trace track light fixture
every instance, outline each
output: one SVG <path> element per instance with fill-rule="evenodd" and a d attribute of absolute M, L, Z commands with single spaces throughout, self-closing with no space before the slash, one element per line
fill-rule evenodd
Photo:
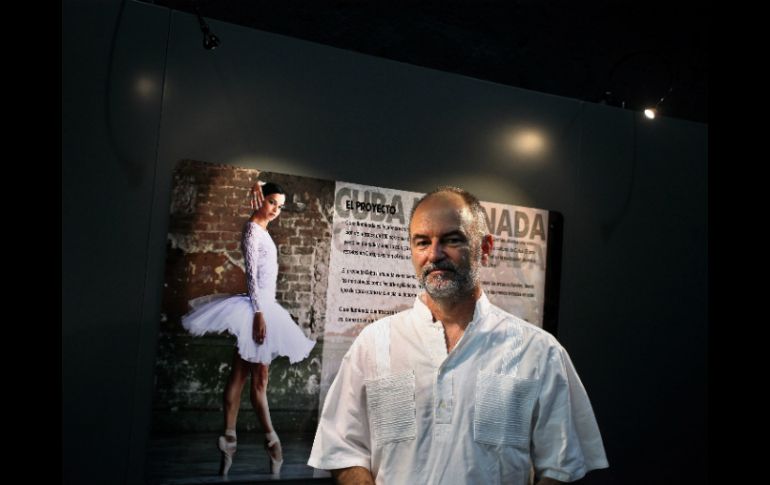
<path fill-rule="evenodd" d="M 201 15 L 199 10 L 200 9 L 196 8 L 196 12 L 199 22 L 200 27 L 203 34 L 203 45 L 206 50 L 212 50 L 218 47 L 221 43 L 218 37 L 212 33 L 209 27 Z"/>

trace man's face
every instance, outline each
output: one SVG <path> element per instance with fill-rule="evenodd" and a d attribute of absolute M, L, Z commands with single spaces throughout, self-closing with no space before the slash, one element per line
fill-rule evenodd
<path fill-rule="evenodd" d="M 472 230 L 472 215 L 460 196 L 451 193 L 435 195 L 426 200 L 418 207 L 413 216 L 410 227 L 410 246 L 417 279 L 431 297 L 438 300 L 451 299 L 471 294 L 478 285 L 482 251 L 480 238 Z"/>

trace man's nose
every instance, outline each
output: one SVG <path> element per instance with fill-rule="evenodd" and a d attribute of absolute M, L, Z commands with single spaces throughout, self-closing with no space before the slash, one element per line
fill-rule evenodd
<path fill-rule="evenodd" d="M 432 243 L 429 249 L 429 253 L 428 255 L 429 261 L 434 262 L 444 259 L 445 255 L 443 249 L 443 245 L 437 241 Z"/>

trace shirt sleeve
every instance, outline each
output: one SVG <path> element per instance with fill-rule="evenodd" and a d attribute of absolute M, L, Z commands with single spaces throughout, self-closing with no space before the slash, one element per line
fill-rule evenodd
<path fill-rule="evenodd" d="M 562 347 L 552 347 L 544 371 L 544 376 L 536 407 L 532 443 L 532 451 L 533 463 L 538 476 L 569 482 L 580 479 L 590 470 L 609 467 L 606 457 L 599 429 L 587 394 L 567 353 Z"/>
<path fill-rule="evenodd" d="M 245 261 L 246 274 L 248 293 L 255 313 L 261 311 L 257 296 L 257 292 L 259 288 L 259 256 L 260 244 L 258 230 L 254 228 L 249 224 L 243 239 L 243 250 Z"/>
<path fill-rule="evenodd" d="M 365 377 L 364 368 L 366 364 L 364 344 L 365 340 L 365 329 L 344 356 L 338 372 L 326 396 L 308 463 L 313 468 L 329 470 L 359 466 L 371 470 L 370 432 L 365 393 Z"/>

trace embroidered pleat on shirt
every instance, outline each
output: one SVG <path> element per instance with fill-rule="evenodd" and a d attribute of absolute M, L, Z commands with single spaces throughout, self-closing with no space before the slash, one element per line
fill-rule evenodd
<path fill-rule="evenodd" d="M 412 438 L 416 437 L 416 419 L 414 391 L 415 387 L 415 375 L 410 371 L 366 382 L 367 404 L 375 439 L 380 444 Z"/>
<path fill-rule="evenodd" d="M 479 442 L 497 445 L 510 445 L 528 448 L 530 440 L 530 428 L 532 413 L 537 391 L 537 381 L 533 379 L 524 379 L 488 372 L 479 372 L 476 383 L 476 396 L 474 422 L 474 439 Z"/>

